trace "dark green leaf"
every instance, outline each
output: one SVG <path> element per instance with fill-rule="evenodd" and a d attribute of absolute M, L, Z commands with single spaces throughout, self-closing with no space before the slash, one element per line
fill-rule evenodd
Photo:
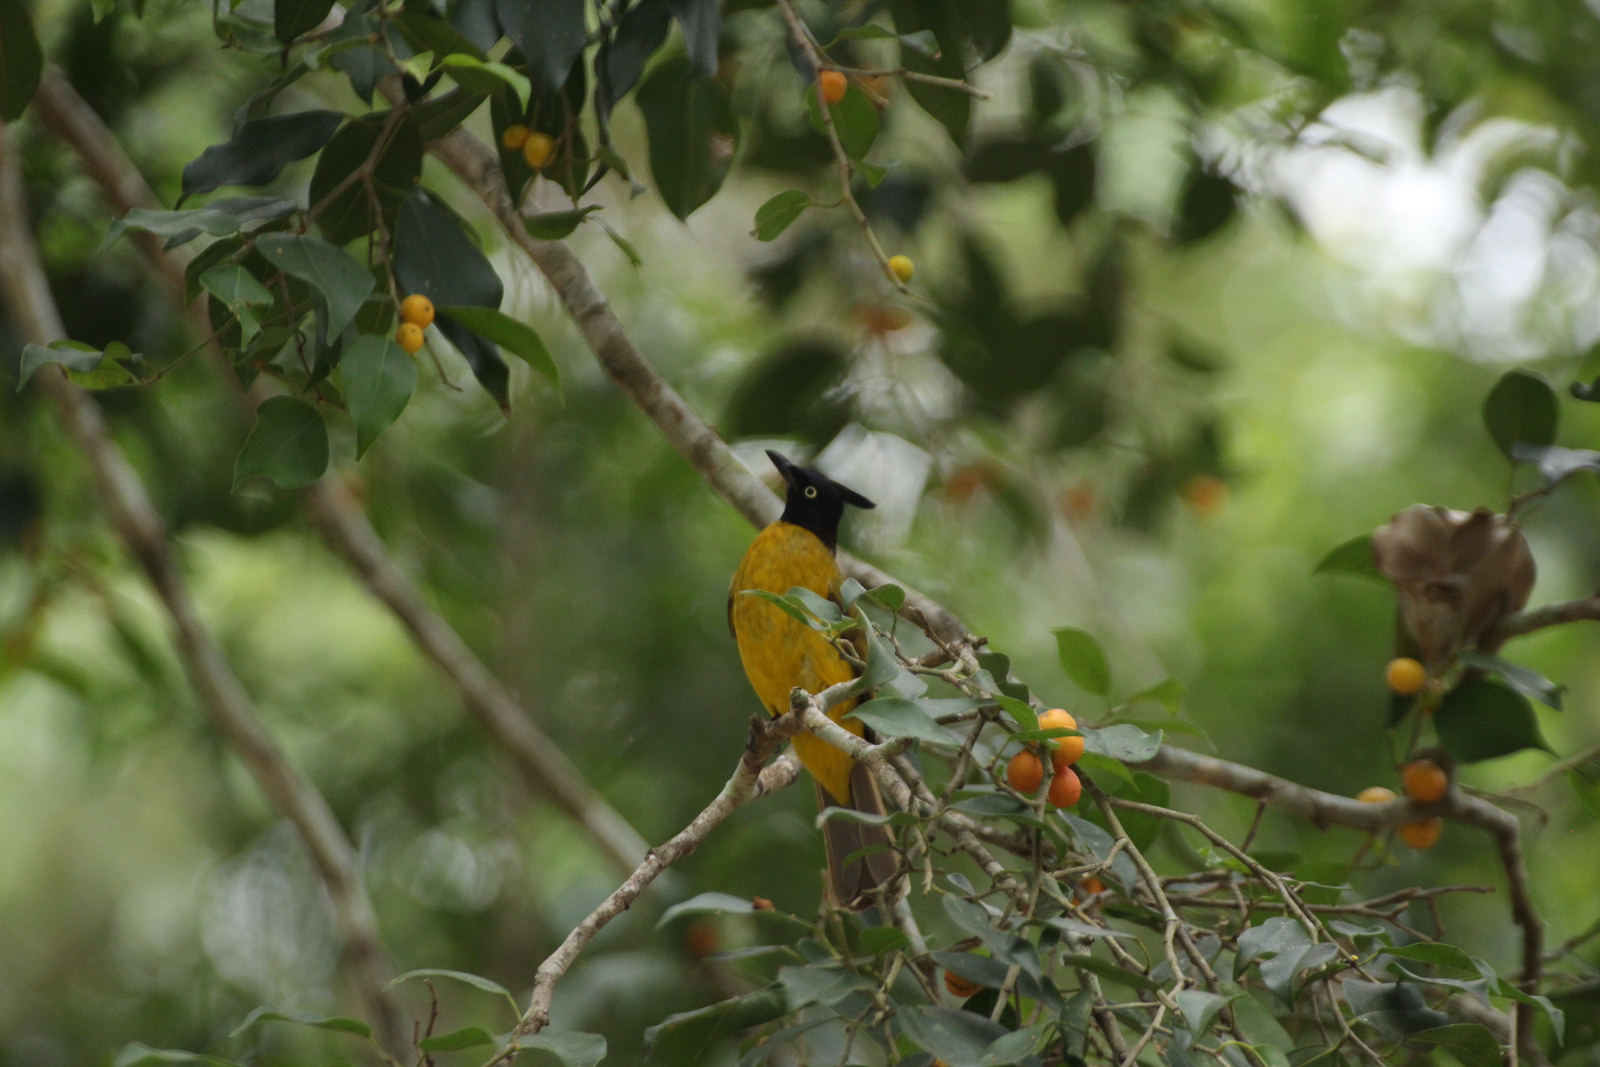
<path fill-rule="evenodd" d="M 1585 471 L 1600 473 L 1600 451 L 1585 449 L 1572 449 L 1553 445 L 1539 446 L 1517 443 L 1512 446 L 1511 458 L 1523 462 L 1530 462 L 1536 465 L 1546 485 L 1555 485 L 1573 474 Z"/>
<path fill-rule="evenodd" d="M 1180 244 L 1193 243 L 1209 237 L 1229 221 L 1236 214 L 1239 191 L 1227 178 L 1209 172 L 1199 165 L 1192 166 L 1179 199 L 1174 228 L 1174 237 Z"/>
<path fill-rule="evenodd" d="M 19 118 L 34 94 L 43 68 L 43 55 L 26 4 L 21 0 L 0 0 L 0 120 L 13 121 Z"/>
<path fill-rule="evenodd" d="M 112 1063 L 112 1067 L 149 1067 L 160 1064 L 203 1064 L 212 1067 L 242 1067 L 236 1061 L 179 1050 L 158 1050 L 139 1043 L 132 1043 L 121 1049 Z"/>
<path fill-rule="evenodd" d="M 497 404 L 504 415 L 509 415 L 509 395 L 510 375 L 508 366 L 497 347 L 460 323 L 450 318 L 442 316 L 436 320 L 435 327 L 457 350 L 468 363 L 477 381 Z"/>
<path fill-rule="evenodd" d="M 718 0 L 668 0 L 669 5 L 682 30 L 687 53 L 695 75 L 704 78 L 715 75 L 718 67 L 718 45 L 721 29 L 721 14 Z"/>
<path fill-rule="evenodd" d="M 237 460 L 233 484 L 234 491 L 249 477 L 259 475 L 286 489 L 300 488 L 313 482 L 326 471 L 329 457 L 329 444 L 325 426 L 319 413 L 309 405 L 290 397 L 278 396 L 265 399 L 257 409 L 257 420 Z"/>
<path fill-rule="evenodd" d="M 1503 1061 L 1502 1052 L 1498 1041 L 1488 1029 L 1476 1023 L 1453 1023 L 1416 1032 L 1410 1036 L 1412 1040 L 1447 1050 L 1454 1059 L 1464 1067 L 1498 1067 Z"/>
<path fill-rule="evenodd" d="M 468 54 L 458 53 L 442 57 L 438 66 L 463 88 L 471 92 L 489 96 L 509 90 L 514 94 L 519 110 L 526 111 L 532 92 L 530 79 L 503 63 L 481 59 Z"/>
<path fill-rule="evenodd" d="M 327 65 L 346 74 L 353 90 L 366 103 L 370 105 L 376 82 L 390 69 L 387 57 L 376 47 L 365 43 L 339 48 L 327 57 Z M 337 45 L 346 41 L 363 41 L 376 36 L 381 24 L 369 14 L 358 12 L 348 12 L 342 24 L 328 35 L 329 45 Z"/>
<path fill-rule="evenodd" d="M 672 21 L 666 0 L 640 0 L 625 13 L 599 65 L 602 85 L 606 94 L 606 112 L 625 96 L 637 82 L 647 61 L 666 39 Z"/>
<path fill-rule="evenodd" d="M 1157 703 L 1166 708 L 1169 712 L 1176 713 L 1181 706 L 1185 693 L 1185 685 L 1176 678 L 1168 678 L 1128 696 L 1122 703 L 1123 708 L 1146 702 Z"/>
<path fill-rule="evenodd" d="M 982 1067 L 990 1044 L 1008 1035 L 1008 1029 L 989 1019 L 972 1013 L 938 1006 L 902 1007 L 894 1016 L 903 1033 L 920 1047 L 942 1059 L 951 1067 Z"/>
<path fill-rule="evenodd" d="M 260 325 L 256 307 L 269 306 L 274 302 L 273 296 L 257 279 L 240 265 L 226 265 L 212 268 L 202 273 L 199 280 L 202 287 L 220 301 L 238 322 L 241 330 L 241 344 L 248 345 L 258 332 Z"/>
<path fill-rule="evenodd" d="M 787 190 L 776 195 L 762 204 L 755 213 L 753 235 L 760 241 L 771 241 L 787 229 L 812 203 L 810 196 L 799 190 Z"/>
<path fill-rule="evenodd" d="M 1558 414 L 1555 393 L 1542 377 L 1527 371 L 1513 370 L 1506 373 L 1492 389 L 1483 404 L 1483 419 L 1490 435 L 1505 456 L 1513 457 L 1516 444 L 1547 446 L 1554 441 Z"/>
<path fill-rule="evenodd" d="M 787 341 L 761 357 L 743 372 L 723 411 L 719 426 L 728 437 L 769 436 L 792 436 L 815 442 L 828 441 L 850 421 L 852 408 L 839 389 L 851 367 L 849 356 L 832 339 L 801 337 Z"/>
<path fill-rule="evenodd" d="M 429 1036 L 418 1041 L 416 1047 L 423 1051 L 457 1051 L 474 1047 L 493 1046 L 496 1042 L 494 1036 L 480 1027 L 473 1026 L 446 1033 Z"/>
<path fill-rule="evenodd" d="M 553 1056 L 565 1067 L 596 1067 L 605 1056 L 607 1049 L 606 1039 L 600 1035 L 576 1031 L 544 1030 L 536 1034 L 523 1035 L 507 1048 L 525 1050 L 540 1050 Z"/>
<path fill-rule="evenodd" d="M 197 158 L 185 166 L 182 173 L 182 188 L 184 197 L 212 190 L 224 185 L 259 186 L 272 181 L 288 164 L 317 152 L 334 134 L 344 117 L 342 111 L 314 110 L 285 115 L 254 119 L 241 125 L 229 141 L 209 147 Z"/>
<path fill-rule="evenodd" d="M 29 344 L 24 347 L 19 362 L 17 387 L 19 392 L 41 367 L 52 364 L 61 366 L 73 383 L 87 389 L 103 389 L 135 384 L 138 379 L 117 357 L 131 358 L 125 345 L 108 346 L 104 351 L 79 342 L 59 340 L 48 345 Z"/>
<path fill-rule="evenodd" d="M 861 933 L 861 951 L 868 955 L 878 956 L 895 951 L 905 951 L 913 948 L 910 939 L 900 930 L 891 926 L 878 926 L 865 928 Z"/>
<path fill-rule="evenodd" d="M 1497 656 L 1470 649 L 1459 654 L 1459 661 L 1466 666 L 1475 667 L 1497 674 L 1507 685 L 1528 698 L 1537 700 L 1559 711 L 1562 706 L 1562 696 L 1565 686 L 1557 684 L 1532 669 L 1507 661 Z"/>
<path fill-rule="evenodd" d="M 441 138 L 465 121 L 483 102 L 485 98 L 482 94 L 458 88 L 450 92 L 427 100 L 413 108 L 411 115 L 418 136 L 425 144 Z"/>
<path fill-rule="evenodd" d="M 1527 748 L 1551 749 L 1540 733 L 1534 712 L 1526 697 L 1502 684 L 1483 677 L 1468 677 L 1444 696 L 1434 718 L 1440 741 L 1457 761 L 1467 763 L 1491 759 Z"/>
<path fill-rule="evenodd" d="M 507 989 L 494 981 L 471 973 L 452 970 L 432 968 L 411 970 L 391 979 L 383 988 L 390 989 L 411 980 L 420 979 L 442 978 L 466 984 L 485 992 L 496 994 L 509 1000 L 515 1005 L 515 1000 Z"/>
<path fill-rule="evenodd" d="M 328 312 L 327 330 L 330 336 L 337 336 L 351 322 L 374 287 L 374 277 L 363 265 L 340 248 L 319 239 L 290 234 L 268 234 L 257 238 L 255 247 L 272 266 L 311 285 L 322 297 Z"/>
<path fill-rule="evenodd" d="M 756 910 L 751 899 L 720 892 L 707 892 L 677 903 L 666 909 L 656 924 L 657 930 L 681 917 L 688 916 L 734 914 L 751 914 Z"/>
<path fill-rule="evenodd" d="M 353 120 L 338 131 L 321 152 L 309 186 L 309 201 L 318 211 L 315 222 L 328 241 L 342 245 L 366 236 L 377 228 L 379 217 L 362 181 L 354 180 L 340 188 L 369 158 L 388 124 L 389 113 L 378 113 Z M 375 162 L 371 176 L 381 216 L 392 230 L 400 202 L 419 179 L 423 147 L 413 123 L 407 118 L 396 123 Z"/>
<path fill-rule="evenodd" d="M 497 0 L 496 11 L 503 29 L 528 62 L 529 70 L 536 85 L 550 91 L 558 90 L 564 85 L 575 62 L 583 50 L 587 37 L 584 0 L 545 0 L 537 4 L 519 0 Z"/>
<path fill-rule="evenodd" d="M 396 26 L 409 45 L 418 53 L 430 53 L 439 57 L 462 54 L 485 60 L 487 55 L 464 34 L 448 21 L 423 9 L 423 5 L 407 5 L 406 9 L 396 12 L 390 16 L 391 23 Z M 422 72 L 414 72 L 420 77 Z"/>
<path fill-rule="evenodd" d="M 1145 974 L 1139 971 L 1125 969 L 1110 962 L 1090 955 L 1069 954 L 1061 957 L 1060 961 L 1061 965 L 1086 971 L 1136 990 L 1150 990 L 1159 988 L 1160 984 Z"/>
<path fill-rule="evenodd" d="M 775 983 L 766 988 L 691 1011 L 670 1016 L 644 1032 L 646 1052 L 665 1062 L 691 1062 L 718 1038 L 732 1037 L 747 1028 L 769 1022 L 782 1016 L 787 1011 L 787 1001 L 783 988 Z"/>
<path fill-rule="evenodd" d="M 524 224 L 530 235 L 541 240 L 559 240 L 569 235 L 592 213 L 601 210 L 600 205 L 590 205 L 577 209 L 548 212 L 524 216 Z"/>
<path fill-rule="evenodd" d="M 380 433 L 395 421 L 404 409 L 415 389 L 418 375 L 414 359 L 390 336 L 362 335 L 346 346 L 340 359 L 339 368 L 346 404 L 357 431 L 357 458 L 361 457 Z"/>
<path fill-rule="evenodd" d="M 1203 1037 L 1220 1011 L 1232 998 L 1196 989 L 1184 989 L 1177 992 L 1176 999 L 1184 1018 L 1195 1037 Z"/>
<path fill-rule="evenodd" d="M 396 224 L 394 266 L 395 277 L 404 292 L 426 294 L 437 306 L 473 306 L 498 309 L 503 295 L 503 284 L 486 257 L 469 235 L 464 223 L 419 186 L 402 201 Z"/>
<path fill-rule="evenodd" d="M 1371 578 L 1380 581 L 1387 581 L 1377 569 L 1371 545 L 1372 534 L 1360 535 L 1343 542 L 1324 555 L 1314 568 L 1313 574 L 1344 574 Z"/>
<path fill-rule="evenodd" d="M 279 40 L 286 43 L 319 26 L 330 13 L 334 0 L 274 0 L 274 30 Z"/>
<path fill-rule="evenodd" d="M 845 96 L 837 103 L 829 105 L 829 112 L 837 136 L 847 156 L 859 162 L 868 152 L 877 138 L 880 122 L 877 109 L 859 87 L 850 85 Z M 807 93 L 807 101 L 813 127 L 819 133 L 825 134 L 818 91 L 814 90 Z"/>
<path fill-rule="evenodd" d="M 488 307 L 444 305 L 437 308 L 440 316 L 456 322 L 488 341 L 498 345 L 527 362 L 532 368 L 546 377 L 553 386 L 559 386 L 559 373 L 549 352 L 542 340 L 533 328 L 498 311 Z"/>
<path fill-rule="evenodd" d="M 788 998 L 790 1011 L 815 1003 L 834 1006 L 855 996 L 871 995 L 875 988 L 866 978 L 832 962 L 817 964 L 780 967 L 778 978 Z"/>
<path fill-rule="evenodd" d="M 1087 692 L 1103 696 L 1110 692 L 1110 666 L 1105 653 L 1097 640 L 1087 632 L 1077 628 L 1063 628 L 1052 631 L 1056 638 L 1060 663 L 1072 681 Z"/>
<path fill-rule="evenodd" d="M 901 47 L 901 62 L 908 70 L 960 80 L 965 78 L 967 29 L 960 18 L 963 5 L 959 0 L 894 0 L 890 5 L 897 34 L 922 39 L 922 35 L 931 34 L 939 44 L 936 57 L 927 56 L 925 47 Z M 905 83 L 914 100 L 943 126 L 957 145 L 965 140 L 971 109 L 971 98 L 967 93 L 912 80 Z"/>
<path fill-rule="evenodd" d="M 738 127 L 726 89 L 717 80 L 692 79 L 688 59 L 681 56 L 659 63 L 641 82 L 635 96 L 645 119 L 652 174 L 658 192 L 674 215 L 683 220 L 714 195 L 724 180 L 738 142 Z"/>
<path fill-rule="evenodd" d="M 855 707 L 849 714 L 885 737 L 908 737 L 937 744 L 960 745 L 960 740 L 939 724 L 914 701 L 890 697 L 881 697 Z"/>
<path fill-rule="evenodd" d="M 281 1012 L 262 1007 L 254 1010 L 233 1030 L 231 1036 L 235 1037 L 260 1022 L 285 1022 L 314 1028 L 348 1033 L 367 1038 L 372 1036 L 372 1028 L 360 1020 L 346 1017 L 327 1017 L 307 1012 Z"/>
<path fill-rule="evenodd" d="M 237 233 L 250 222 L 284 217 L 298 209 L 295 201 L 283 198 L 267 197 L 220 198 L 201 208 L 171 211 L 134 208 L 112 223 L 102 244 L 102 249 L 108 247 L 129 230 L 139 230 L 173 238 L 166 247 L 173 247 L 189 237 L 203 233 L 212 236 L 225 236 Z"/>

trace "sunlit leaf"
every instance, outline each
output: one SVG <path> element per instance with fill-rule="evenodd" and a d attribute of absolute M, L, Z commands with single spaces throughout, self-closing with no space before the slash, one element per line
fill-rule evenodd
<path fill-rule="evenodd" d="M 1073 628 L 1054 629 L 1060 663 L 1072 681 L 1087 692 L 1103 696 L 1109 693 L 1111 679 L 1109 662 L 1103 649 L 1095 638 L 1084 630 Z"/>

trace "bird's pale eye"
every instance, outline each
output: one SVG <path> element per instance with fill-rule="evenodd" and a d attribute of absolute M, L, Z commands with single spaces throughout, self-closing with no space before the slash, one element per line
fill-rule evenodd
<path fill-rule="evenodd" d="M 804 490 L 804 495 L 808 498 L 816 498 L 818 491 L 815 486 L 807 486 Z"/>

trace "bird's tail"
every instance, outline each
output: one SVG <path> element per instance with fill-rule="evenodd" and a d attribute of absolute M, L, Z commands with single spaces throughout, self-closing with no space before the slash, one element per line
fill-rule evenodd
<path fill-rule="evenodd" d="M 823 823 L 830 904 L 860 911 L 879 902 L 877 898 L 899 873 L 899 861 L 886 825 L 836 818 Z M 820 808 L 847 806 L 855 811 L 875 815 L 885 815 L 885 806 L 876 782 L 868 769 L 862 763 L 855 763 L 851 771 L 851 802 L 844 806 L 819 784 L 817 792 Z"/>

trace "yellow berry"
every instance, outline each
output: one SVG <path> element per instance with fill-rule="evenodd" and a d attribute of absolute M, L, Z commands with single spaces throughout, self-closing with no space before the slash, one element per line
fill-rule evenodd
<path fill-rule="evenodd" d="M 1082 755 L 1085 747 L 1084 738 L 1080 735 L 1056 737 L 1052 756 L 1053 766 L 1057 771 L 1075 764 Z M 1062 708 L 1052 708 L 1037 716 L 1040 730 L 1063 729 L 1077 729 L 1077 723 L 1073 716 Z"/>
<path fill-rule="evenodd" d="M 423 346 L 424 340 L 423 328 L 415 323 L 409 322 L 403 322 L 399 327 L 396 333 L 396 340 L 400 347 L 409 354 L 414 354 Z"/>
<path fill-rule="evenodd" d="M 914 263 L 908 255 L 898 254 L 889 258 L 888 262 L 889 270 L 900 283 L 908 283 L 913 277 L 915 270 Z"/>
<path fill-rule="evenodd" d="M 1429 819 L 1406 823 L 1399 826 L 1397 832 L 1402 841 L 1413 849 L 1421 850 L 1430 848 L 1437 842 L 1442 832 L 1442 818 L 1434 817 Z"/>
<path fill-rule="evenodd" d="M 515 150 L 523 147 L 530 135 L 531 131 L 525 124 L 513 124 L 506 127 L 501 133 L 501 143 L 508 150 Z"/>
<path fill-rule="evenodd" d="M 1400 695 L 1412 695 L 1418 692 L 1425 686 L 1427 679 L 1426 669 L 1418 660 L 1408 657 L 1397 657 L 1388 662 L 1385 672 L 1386 682 L 1391 690 Z"/>
<path fill-rule="evenodd" d="M 399 307 L 399 314 L 402 322 L 414 324 L 424 329 L 433 323 L 435 316 L 435 309 L 431 300 L 425 295 L 415 293 L 404 298 Z"/>
<path fill-rule="evenodd" d="M 818 83 L 823 100 L 830 105 L 835 104 L 842 100 L 846 94 L 848 85 L 845 75 L 838 71 L 828 70 L 819 74 Z"/>
<path fill-rule="evenodd" d="M 555 142 L 549 135 L 536 131 L 529 133 L 522 146 L 524 158 L 528 165 L 535 170 L 541 169 L 549 162 L 553 155 Z"/>
<path fill-rule="evenodd" d="M 1379 786 L 1372 786 L 1364 789 L 1355 797 L 1358 801 L 1366 803 L 1384 803 L 1396 799 L 1396 794 L 1390 788 Z"/>
<path fill-rule="evenodd" d="M 1431 759 L 1417 759 L 1405 765 L 1402 769 L 1402 783 L 1406 794 L 1413 799 L 1425 803 L 1430 803 L 1442 799 L 1448 791 L 1449 777 L 1446 771 Z"/>

